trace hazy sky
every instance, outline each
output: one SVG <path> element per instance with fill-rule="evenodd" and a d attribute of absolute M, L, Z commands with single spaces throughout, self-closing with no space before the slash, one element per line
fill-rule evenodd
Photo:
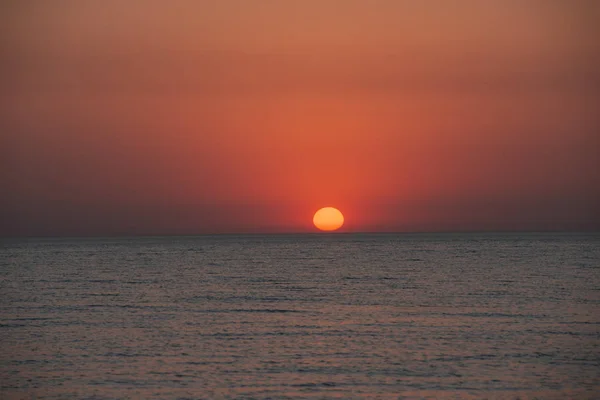
<path fill-rule="evenodd" d="M 600 2 L 539 0 L 470 1 L 334 0 L 214 0 L 210 1 L 106 0 L 6 1 L 0 5 L 0 235 L 84 235 L 312 231 L 312 214 L 322 206 L 337 206 L 346 216 L 346 231 L 375 231 L 600 229 Z"/>

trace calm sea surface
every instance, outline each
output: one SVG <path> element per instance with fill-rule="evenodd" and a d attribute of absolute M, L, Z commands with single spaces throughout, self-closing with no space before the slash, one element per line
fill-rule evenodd
<path fill-rule="evenodd" d="M 220 236 L 84 239 L 2 239 L 0 251 L 0 398 L 112 399 L 119 398 L 591 398 L 600 398 L 600 234 L 426 234 L 404 235 L 315 234 L 268 236 Z"/>

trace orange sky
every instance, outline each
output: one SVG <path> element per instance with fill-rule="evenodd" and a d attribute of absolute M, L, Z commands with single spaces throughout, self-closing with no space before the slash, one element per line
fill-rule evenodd
<path fill-rule="evenodd" d="M 346 216 L 345 231 L 376 231 L 600 229 L 600 44 L 600 6 L 594 1 L 515 0 L 499 1 L 302 0 L 136 1 L 5 1 L 0 7 L 0 137 L 1 235 L 183 234 L 229 232 L 312 232 L 312 213 L 322 206 L 338 206 Z"/>

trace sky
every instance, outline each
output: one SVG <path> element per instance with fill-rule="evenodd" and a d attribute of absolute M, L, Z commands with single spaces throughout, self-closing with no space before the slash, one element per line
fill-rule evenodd
<path fill-rule="evenodd" d="M 335 206 L 345 214 L 345 232 L 544 230 L 600 230 L 600 4 L 593 0 L 418 1 L 386 0 L 183 0 L 9 1 L 0 4 L 0 236 L 62 236 L 97 235 L 313 232 L 312 216 L 319 207 Z"/>

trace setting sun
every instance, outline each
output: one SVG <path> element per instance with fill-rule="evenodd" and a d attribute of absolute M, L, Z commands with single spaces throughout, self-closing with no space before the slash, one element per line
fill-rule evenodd
<path fill-rule="evenodd" d="M 313 222 L 315 226 L 319 229 L 323 231 L 333 231 L 339 229 L 344 223 L 344 217 L 342 213 L 337 209 L 332 207 L 326 207 L 318 210 L 315 214 L 313 218 Z"/>

